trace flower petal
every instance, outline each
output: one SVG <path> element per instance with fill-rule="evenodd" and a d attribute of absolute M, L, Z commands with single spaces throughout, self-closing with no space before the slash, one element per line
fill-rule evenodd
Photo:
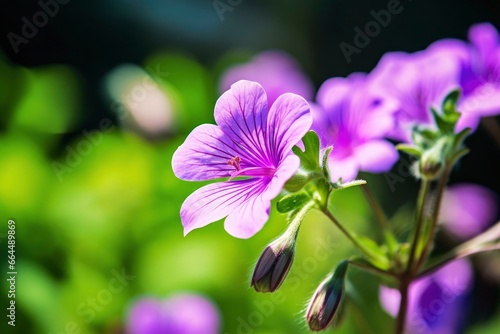
<path fill-rule="evenodd" d="M 361 170 L 372 173 L 380 173 L 389 171 L 397 161 L 399 157 L 394 145 L 387 141 L 383 140 L 372 140 L 356 147 L 354 153 L 355 158 Z"/>
<path fill-rule="evenodd" d="M 224 223 L 225 230 L 231 235 L 235 237 L 244 239 L 252 237 L 256 233 L 260 231 L 269 218 L 271 200 L 266 200 L 262 194 L 254 194 L 254 196 L 250 197 L 243 203 L 236 207 L 234 211 L 229 214 Z"/>
<path fill-rule="evenodd" d="M 255 82 L 241 80 L 232 85 L 230 90 L 226 91 L 218 100 L 215 107 L 214 115 L 216 122 L 224 133 L 240 148 L 240 151 L 246 151 L 249 158 L 248 164 L 255 167 L 267 167 L 263 162 L 267 161 L 265 151 L 265 147 L 264 132 L 266 128 L 267 120 L 267 97 L 265 92 L 261 85 Z"/>
<path fill-rule="evenodd" d="M 192 131 L 181 146 L 177 149 L 172 158 L 172 167 L 175 175 L 181 179 L 191 181 L 209 180 L 211 179 L 229 177 L 231 172 L 236 169 L 228 164 L 229 159 L 241 153 L 232 141 L 215 125 L 204 124 L 199 126 Z M 240 156 L 243 160 L 247 158 L 244 156 Z"/>
<path fill-rule="evenodd" d="M 298 143 L 311 127 L 312 123 L 312 118 L 309 106 L 305 99 L 293 93 L 287 93 L 280 96 L 271 107 L 268 117 L 267 130 L 266 137 L 268 146 L 266 147 L 275 166 L 277 166 L 284 157 L 288 155 L 294 145 Z"/>
<path fill-rule="evenodd" d="M 334 183 L 341 177 L 343 182 L 350 181 L 355 179 L 359 171 L 359 167 L 354 157 L 352 156 L 339 157 L 334 154 L 335 148 L 329 158 L 329 165 L 331 173 L 331 178 Z"/>
<path fill-rule="evenodd" d="M 271 200 L 275 198 L 282 190 L 285 183 L 298 170 L 300 163 L 300 159 L 294 155 L 289 155 L 280 164 L 273 177 L 260 194 L 250 198 L 227 217 L 224 225 L 227 232 L 232 235 L 239 238 L 249 238 L 262 229 L 268 219 Z M 265 182 L 263 179 L 261 182 Z"/>
<path fill-rule="evenodd" d="M 483 59 L 489 56 L 493 53 L 495 49 L 500 43 L 500 38 L 498 33 L 495 27 L 489 23 L 480 23 L 472 26 L 469 30 L 468 35 L 469 39 L 474 46 L 479 50 L 481 56 L 483 56 Z"/>
<path fill-rule="evenodd" d="M 266 185 L 260 178 L 253 178 L 251 179 L 239 180 L 227 182 L 219 182 L 205 186 L 197 190 L 188 197 L 182 205 L 180 214 L 182 223 L 184 227 L 184 235 L 195 229 L 200 228 L 223 218 L 232 213 L 233 219 L 245 219 L 248 217 L 239 217 L 238 213 L 244 208 L 249 211 L 253 211 L 250 204 L 255 202 L 257 197 L 261 194 Z M 252 215 L 257 215 L 258 206 L 255 211 Z M 266 218 L 261 224 L 265 223 Z"/>

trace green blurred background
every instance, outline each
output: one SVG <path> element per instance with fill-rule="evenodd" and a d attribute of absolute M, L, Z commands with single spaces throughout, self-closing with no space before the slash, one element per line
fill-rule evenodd
<path fill-rule="evenodd" d="M 338 261 L 353 253 L 348 243 L 320 214 L 310 213 L 301 230 L 295 263 L 278 296 L 255 293 L 249 286 L 252 268 L 262 249 L 285 228 L 284 217 L 274 211 L 264 229 L 250 240 L 238 240 L 226 234 L 220 221 L 183 237 L 178 211 L 184 199 L 200 185 L 175 179 L 171 167 L 171 155 L 195 125 L 213 121 L 213 107 L 218 95 L 219 76 L 232 64 L 244 61 L 263 49 L 282 49 L 295 57 L 317 88 L 327 78 L 372 69 L 384 52 L 396 50 L 415 51 L 442 37 L 465 38 L 469 25 L 486 20 L 500 27 L 500 4 L 496 1 L 403 1 L 404 10 L 348 64 L 338 46 L 341 41 L 352 43 L 355 28 L 371 20 L 370 11 L 387 8 L 387 1 L 240 1 L 220 18 L 211 1 L 74 1 L 59 5 L 58 12 L 27 42 L 15 49 L 7 37 L 9 32 L 21 32 L 24 17 L 30 17 L 41 8 L 36 1 L 2 1 L 0 13 L 1 40 L 0 61 L 0 235 L 2 253 L 7 254 L 7 220 L 16 220 L 17 307 L 15 328 L 7 326 L 4 314 L 0 327 L 6 333 L 122 333 L 127 311 L 133 301 L 144 295 L 162 298 L 178 292 L 198 292 L 210 298 L 221 311 L 222 333 L 307 333 L 302 317 L 306 302 L 319 283 Z M 393 320 L 378 305 L 378 281 L 364 272 L 353 270 L 349 274 L 349 301 L 338 333 L 387 333 Z M 499 150 L 482 127 L 467 143 L 472 149 L 451 182 L 475 182 L 500 192 L 499 162 L 491 159 Z M 470 333 L 493 333 L 498 326 L 500 293 L 494 282 L 483 279 L 478 269 L 469 323 Z M 417 184 L 410 176 L 392 190 L 384 176 L 364 175 L 388 212 L 403 221 L 411 215 Z M 355 230 L 372 235 L 376 233 L 375 223 L 359 189 L 350 189 L 334 196 L 335 215 Z M 144 92 L 154 95 L 164 107 L 156 120 L 142 121 L 130 110 L 140 110 Z M 121 290 L 102 302 L 98 295 L 119 272 L 129 275 Z M 9 305 L 3 278 L 0 305 Z M 2 254 L 1 277 L 9 270 Z M 443 238 L 442 248 L 449 247 L 450 240 Z M 87 303 L 97 297 L 96 308 Z"/>

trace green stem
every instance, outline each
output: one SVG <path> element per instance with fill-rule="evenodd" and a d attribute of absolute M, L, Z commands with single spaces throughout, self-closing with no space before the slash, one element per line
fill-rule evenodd
<path fill-rule="evenodd" d="M 447 165 L 439 182 L 434 200 L 434 204 L 432 208 L 432 214 L 430 223 L 431 225 L 427 240 L 425 240 L 424 247 L 422 253 L 421 253 L 415 268 L 415 272 L 418 272 L 422 265 L 424 264 L 428 257 L 432 248 L 435 235 L 437 231 L 438 222 L 440 209 L 443 196 L 448 180 L 451 170 L 451 166 Z"/>
<path fill-rule="evenodd" d="M 395 253 L 397 249 L 398 244 L 396 239 L 391 231 L 389 227 L 388 221 L 386 216 L 382 209 L 380 204 L 370 189 L 368 185 L 364 184 L 361 187 L 364 194 L 381 228 L 385 239 L 391 253 Z"/>
<path fill-rule="evenodd" d="M 431 181 L 423 179 L 421 185 L 417 202 L 417 212 L 415 220 L 415 226 L 413 238 L 411 245 L 410 254 L 407 266 L 407 271 L 408 273 L 413 271 L 413 267 L 416 256 L 417 248 L 420 241 L 424 220 L 424 216 L 425 206 L 429 192 L 430 186 Z"/>

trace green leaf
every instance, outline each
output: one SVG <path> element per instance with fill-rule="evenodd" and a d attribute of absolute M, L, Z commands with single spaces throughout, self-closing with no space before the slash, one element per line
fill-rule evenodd
<path fill-rule="evenodd" d="M 292 149 L 295 154 L 300 158 L 301 162 L 301 168 L 308 171 L 321 171 L 319 160 L 320 150 L 320 143 L 319 138 L 315 132 L 311 130 L 301 139 L 304 145 L 304 152 L 298 146 L 294 146 Z"/>
<path fill-rule="evenodd" d="M 282 213 L 286 213 L 294 210 L 298 210 L 311 200 L 310 196 L 304 192 L 295 193 L 286 195 L 279 200 L 277 204 L 277 208 L 278 212 Z"/>

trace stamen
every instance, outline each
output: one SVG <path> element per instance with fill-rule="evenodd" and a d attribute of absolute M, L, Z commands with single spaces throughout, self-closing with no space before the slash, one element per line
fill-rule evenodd
<path fill-rule="evenodd" d="M 235 156 L 228 161 L 228 165 L 235 167 L 236 171 L 240 171 L 241 169 L 240 162 L 241 164 L 241 159 L 237 156 Z"/>

